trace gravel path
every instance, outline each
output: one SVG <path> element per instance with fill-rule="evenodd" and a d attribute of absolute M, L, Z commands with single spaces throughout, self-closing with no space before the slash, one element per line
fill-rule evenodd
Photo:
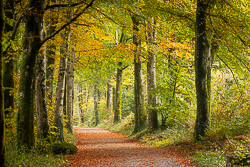
<path fill-rule="evenodd" d="M 68 159 L 70 162 L 71 166 L 88 167 L 106 167 L 110 166 L 133 167 L 145 166 L 156 167 L 178 167 L 185 166 L 175 162 L 173 157 L 163 149 L 159 148 L 155 148 L 144 146 L 140 142 L 128 139 L 121 134 L 112 132 L 108 130 L 97 128 L 86 128 L 76 127 L 75 130 L 77 141 L 78 152 L 70 156 Z"/>

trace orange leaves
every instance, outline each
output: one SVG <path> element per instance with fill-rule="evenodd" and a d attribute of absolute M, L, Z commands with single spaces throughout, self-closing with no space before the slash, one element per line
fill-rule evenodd
<path fill-rule="evenodd" d="M 191 166 L 188 160 L 184 156 L 180 156 L 182 152 L 178 152 L 177 154 L 170 149 L 166 149 L 152 148 L 144 146 L 140 142 L 126 138 L 122 134 L 111 132 L 107 130 L 98 128 L 85 128 L 75 127 L 77 142 L 76 144 L 78 148 L 78 153 L 71 155 L 68 159 L 72 166 L 89 166 L 87 167 L 96 166 L 174 166 L 177 164 L 182 164 L 187 166 Z M 176 162 L 172 161 L 175 157 Z"/>

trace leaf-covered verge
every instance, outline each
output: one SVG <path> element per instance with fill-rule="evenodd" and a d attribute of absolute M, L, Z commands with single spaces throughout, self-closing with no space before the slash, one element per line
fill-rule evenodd
<path fill-rule="evenodd" d="M 49 167 L 68 166 L 69 164 L 68 160 L 67 159 L 68 155 L 66 154 L 71 154 L 77 152 L 77 147 L 73 144 L 76 140 L 74 136 L 67 133 L 65 135 L 65 142 L 57 143 L 59 142 L 54 142 L 53 136 L 52 132 L 49 138 L 50 139 L 37 139 L 36 146 L 36 147 L 32 149 L 27 151 L 24 147 L 17 149 L 16 144 L 16 137 L 14 123 L 15 118 L 14 117 L 13 115 L 6 119 L 6 140 L 5 138 L 6 145 L 6 162 L 5 166 L 7 167 L 18 166 L 30 166 L 43 167 L 47 166 Z"/>
<path fill-rule="evenodd" d="M 124 134 L 130 138 L 133 139 L 139 140 L 143 143 L 149 146 L 156 147 L 160 147 L 164 148 L 168 150 L 170 154 L 175 155 L 179 159 L 185 158 L 190 160 L 194 166 L 204 167 L 211 166 L 211 167 L 226 166 L 228 156 L 235 157 L 238 159 L 244 159 L 248 156 L 250 148 L 249 143 L 250 143 L 249 136 L 249 124 L 245 124 L 245 126 L 237 126 L 237 124 L 233 124 L 234 119 L 227 120 L 227 123 L 231 123 L 231 126 L 220 124 L 222 125 L 213 126 L 207 134 L 207 137 L 198 142 L 195 140 L 193 135 L 194 125 L 186 126 L 175 126 L 168 128 L 165 130 L 159 130 L 152 132 L 148 130 L 144 130 L 143 132 L 132 135 L 133 129 L 133 113 L 122 120 L 122 122 L 117 124 L 113 124 L 112 120 L 104 122 L 97 127 L 99 127 L 108 129 L 112 131 L 117 132 Z M 238 117 L 242 117 L 242 115 L 238 115 Z"/>

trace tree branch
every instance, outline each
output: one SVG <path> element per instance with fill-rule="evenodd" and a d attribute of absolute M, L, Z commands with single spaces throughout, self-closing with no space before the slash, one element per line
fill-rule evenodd
<path fill-rule="evenodd" d="M 48 40 L 52 38 L 65 28 L 71 24 L 73 22 L 84 13 L 87 9 L 93 5 L 93 2 L 96 0 L 91 0 L 91 1 L 81 12 L 71 19 L 65 24 L 60 28 L 57 30 L 51 35 L 47 37 L 43 40 L 41 42 L 41 46 Z"/>
<path fill-rule="evenodd" d="M 13 41 L 15 38 L 17 31 L 22 19 L 23 19 L 23 15 L 21 15 L 18 19 L 13 29 L 11 38 L 9 39 Z M 3 55 L 6 55 L 8 50 L 11 46 L 11 42 L 7 47 L 3 53 Z"/>
<path fill-rule="evenodd" d="M 229 69 L 233 77 L 238 88 L 239 90 L 238 81 L 236 79 L 234 74 L 232 70 L 224 60 L 217 55 L 217 56 Z"/>
<path fill-rule="evenodd" d="M 52 9 L 60 7 L 72 7 L 80 5 L 86 2 L 86 0 L 82 1 L 81 1 L 77 3 L 67 4 L 59 4 L 49 5 L 47 4 L 44 10 L 45 11 L 49 9 Z"/>

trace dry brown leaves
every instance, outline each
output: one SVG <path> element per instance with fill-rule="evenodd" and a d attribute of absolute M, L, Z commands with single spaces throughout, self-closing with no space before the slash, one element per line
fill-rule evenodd
<path fill-rule="evenodd" d="M 76 127 L 75 129 L 77 140 L 76 146 L 78 147 L 78 152 L 74 154 L 69 156 L 68 160 L 70 161 L 71 166 L 95 167 L 112 166 L 155 166 L 159 167 L 160 166 L 164 167 L 171 166 L 192 166 L 189 162 L 186 157 L 181 155 L 181 151 L 179 155 L 177 151 L 171 148 L 157 148 L 147 147 L 141 144 L 140 142 L 126 138 L 121 134 L 112 132 L 108 130 L 97 128 L 88 128 Z"/>

